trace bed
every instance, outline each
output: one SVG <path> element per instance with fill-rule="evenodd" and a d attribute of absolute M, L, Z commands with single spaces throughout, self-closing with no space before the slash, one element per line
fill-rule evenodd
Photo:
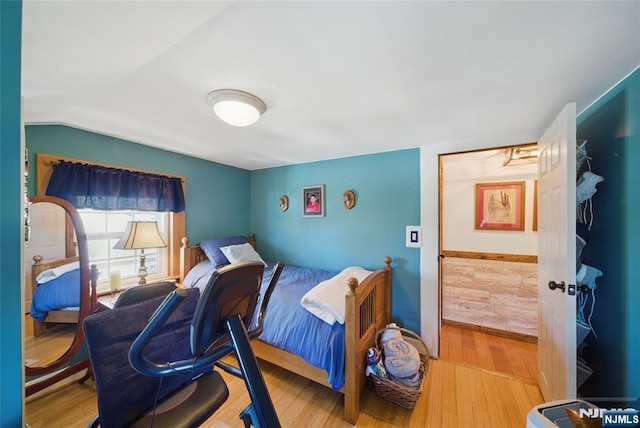
<path fill-rule="evenodd" d="M 32 286 L 33 294 L 31 302 L 30 314 L 33 320 L 33 328 L 34 336 L 38 337 L 45 333 L 50 326 L 59 323 L 74 324 L 78 323 L 81 300 L 81 277 L 78 257 L 65 258 L 47 262 L 43 262 L 43 257 L 39 255 L 33 257 L 34 263 L 31 269 Z M 91 281 L 90 306 L 90 312 L 94 312 L 97 307 L 96 285 L 97 277 L 97 269 L 92 265 L 90 273 Z"/>
<path fill-rule="evenodd" d="M 336 323 L 331 326 L 312 315 L 300 305 L 300 297 L 317 283 L 333 277 L 340 272 L 315 270 L 294 266 L 285 266 L 271 299 L 264 323 L 264 333 L 252 343 L 257 357 L 340 392 L 344 393 L 345 420 L 353 424 L 357 423 L 361 394 L 366 382 L 365 370 L 366 366 L 365 359 L 367 349 L 371 346 L 376 332 L 391 321 L 391 258 L 385 257 L 384 267 L 369 274 L 361 281 L 351 277 L 345 280 L 350 290 L 344 298 L 344 324 Z M 199 245 L 189 246 L 189 239 L 185 237 L 182 241 L 180 282 L 186 287 L 201 285 L 215 268 Z M 297 342 L 311 349 L 302 358 L 294 348 Z M 270 273 L 273 263 L 266 261 L 264 285 Z M 309 340 L 329 340 L 321 345 L 309 345 Z M 250 233 L 248 241 L 252 247 L 256 247 L 254 236 Z M 284 326 L 289 328 L 272 330 L 274 326 Z M 302 333 L 306 329 L 311 329 L 312 334 Z M 200 284 L 194 284 L 194 277 L 200 280 Z M 291 318 L 295 315 L 303 318 Z M 286 317 L 283 322 L 280 317 Z"/>

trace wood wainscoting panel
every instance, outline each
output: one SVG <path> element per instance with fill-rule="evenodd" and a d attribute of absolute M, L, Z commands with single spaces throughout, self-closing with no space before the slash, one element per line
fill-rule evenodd
<path fill-rule="evenodd" d="M 442 260 L 442 320 L 476 325 L 529 336 L 537 337 L 537 264 L 529 262 L 494 260 L 478 258 L 459 258 L 448 256 Z"/>

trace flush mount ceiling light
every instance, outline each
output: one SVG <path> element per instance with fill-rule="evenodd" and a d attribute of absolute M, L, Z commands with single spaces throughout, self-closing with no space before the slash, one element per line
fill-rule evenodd
<path fill-rule="evenodd" d="M 209 105 L 220 119 L 229 124 L 235 126 L 247 126 L 252 124 L 257 121 L 262 114 L 266 111 L 266 104 L 261 100 L 255 96 L 246 92 L 230 89 L 221 89 L 209 93 L 206 98 Z"/>

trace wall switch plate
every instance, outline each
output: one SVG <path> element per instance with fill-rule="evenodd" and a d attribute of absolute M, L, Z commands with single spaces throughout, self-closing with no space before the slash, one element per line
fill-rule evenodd
<path fill-rule="evenodd" d="M 417 248 L 422 246 L 422 228 L 419 226 L 406 226 L 406 247 L 413 248 Z"/>

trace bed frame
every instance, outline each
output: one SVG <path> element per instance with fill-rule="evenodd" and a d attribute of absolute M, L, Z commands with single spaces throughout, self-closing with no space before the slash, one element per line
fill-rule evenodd
<path fill-rule="evenodd" d="M 33 318 L 33 334 L 37 337 L 45 333 L 52 323 L 70 323 L 74 324 L 78 323 L 80 313 L 79 310 L 53 310 L 48 311 L 44 321 L 39 321 Z M 38 286 L 36 279 L 39 274 L 45 270 L 55 268 L 70 263 L 78 261 L 78 257 L 65 258 L 43 263 L 43 257 L 40 255 L 33 256 L 34 263 L 31 268 L 32 290 L 34 294 Z M 90 302 L 90 313 L 94 313 L 97 308 L 97 296 L 96 292 L 98 272 L 96 266 L 92 265 L 90 271 L 91 285 Z"/>
<path fill-rule="evenodd" d="M 386 256 L 383 268 L 372 273 L 360 283 L 354 278 L 347 280 L 350 291 L 345 298 L 345 386 L 340 390 L 344 395 L 345 420 L 355 425 L 359 417 L 360 398 L 366 383 L 366 355 L 368 348 L 372 346 L 376 332 L 385 327 L 391 321 L 391 281 L 392 275 L 391 258 Z M 310 365 L 298 356 L 256 339 L 252 343 L 255 354 L 259 358 L 323 385 L 331 387 L 327 381 L 327 373 L 323 370 Z M 180 273 L 181 282 L 192 267 L 208 258 L 199 246 L 189 247 L 189 237 L 182 238 Z M 256 248 L 254 235 L 249 233 L 249 242 Z"/>

